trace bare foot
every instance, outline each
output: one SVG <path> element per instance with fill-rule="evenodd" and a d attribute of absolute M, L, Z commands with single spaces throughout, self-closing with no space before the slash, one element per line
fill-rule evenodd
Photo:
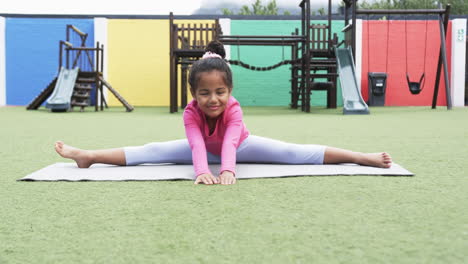
<path fill-rule="evenodd" d="M 375 167 L 386 168 L 390 168 L 392 164 L 392 160 L 391 156 L 387 153 L 386 152 L 382 152 L 380 153 L 362 153 L 362 155 L 358 158 L 357 163 L 361 165 L 371 166 Z"/>
<path fill-rule="evenodd" d="M 72 159 L 76 162 L 78 167 L 81 168 L 88 168 L 93 164 L 92 161 L 89 151 L 76 148 L 73 147 L 65 144 L 61 141 L 57 141 L 55 144 L 55 149 L 58 154 L 64 158 Z"/>

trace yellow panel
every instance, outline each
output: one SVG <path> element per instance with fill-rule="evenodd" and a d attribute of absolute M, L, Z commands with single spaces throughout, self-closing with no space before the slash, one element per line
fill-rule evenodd
<path fill-rule="evenodd" d="M 168 106 L 170 98 L 169 95 L 169 20 L 141 20 L 133 19 L 129 20 L 121 19 L 111 19 L 108 24 L 108 45 L 106 53 L 108 57 L 108 80 L 117 91 L 131 104 L 135 106 Z M 213 20 L 176 20 L 176 23 L 213 23 Z M 108 105 L 113 106 L 118 106 L 122 104 L 109 93 Z"/>

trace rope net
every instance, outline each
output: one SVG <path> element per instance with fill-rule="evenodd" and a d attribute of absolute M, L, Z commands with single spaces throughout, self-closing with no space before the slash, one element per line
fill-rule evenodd
<path fill-rule="evenodd" d="M 232 65 L 235 65 L 240 66 L 247 69 L 255 71 L 267 71 L 275 69 L 283 65 L 297 63 L 302 61 L 302 59 L 298 59 L 294 60 L 286 60 L 280 61 L 280 62 L 273 65 L 264 67 L 254 66 L 250 65 L 239 60 L 225 60 Z"/>

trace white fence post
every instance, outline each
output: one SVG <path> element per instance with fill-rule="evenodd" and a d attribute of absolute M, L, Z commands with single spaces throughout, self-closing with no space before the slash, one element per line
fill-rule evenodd
<path fill-rule="evenodd" d="M 466 38 L 467 30 L 466 26 L 467 20 L 465 19 L 453 19 L 452 22 L 452 43 L 451 52 L 452 50 L 451 59 L 451 94 L 453 106 L 458 107 L 464 107 L 465 91 L 465 83 L 466 51 Z"/>

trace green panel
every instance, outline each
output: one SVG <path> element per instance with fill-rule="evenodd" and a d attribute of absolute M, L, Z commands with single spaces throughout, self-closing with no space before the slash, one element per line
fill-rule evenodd
<path fill-rule="evenodd" d="M 233 65 L 234 85 L 234 95 L 244 106 L 286 106 L 290 104 L 291 74 L 289 65 L 285 65 L 273 70 L 264 72 L 247 70 L 238 66 Z M 231 35 L 290 35 L 295 29 L 300 27 L 302 21 L 296 20 L 231 20 Z M 231 46 L 231 59 L 236 60 L 238 59 L 248 64 L 255 66 L 271 66 L 283 60 L 291 58 L 291 49 L 287 47 L 253 46 Z M 312 97 L 311 105 L 320 106 L 326 106 L 326 91 L 314 91 Z M 337 33 L 340 41 L 344 38 L 341 31 L 344 25 L 343 21 L 332 21 L 332 32 Z M 341 87 L 338 85 L 338 105 L 342 106 Z M 328 22 L 316 20 L 315 23 L 321 24 Z"/>

